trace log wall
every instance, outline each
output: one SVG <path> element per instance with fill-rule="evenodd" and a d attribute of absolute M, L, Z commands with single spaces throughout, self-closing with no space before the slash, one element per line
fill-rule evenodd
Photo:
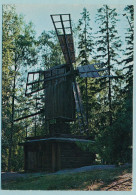
<path fill-rule="evenodd" d="M 90 151 L 83 151 L 76 143 L 72 143 L 57 141 L 54 141 L 50 142 L 34 142 L 27 144 L 24 145 L 25 161 L 25 171 L 46 171 L 53 172 L 62 169 L 73 168 L 90 165 L 94 162 L 95 158 L 95 154 L 88 152 Z"/>

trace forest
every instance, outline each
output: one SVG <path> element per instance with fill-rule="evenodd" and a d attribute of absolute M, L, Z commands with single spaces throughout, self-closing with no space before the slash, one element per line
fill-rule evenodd
<path fill-rule="evenodd" d="M 96 32 L 93 28 L 89 11 L 84 7 L 77 23 L 72 23 L 73 32 L 76 55 L 76 62 L 73 67 L 99 62 L 102 62 L 104 68 L 108 68 L 107 74 L 114 77 L 100 78 L 96 79 L 92 78 L 78 78 L 84 109 L 86 113 L 90 139 L 95 141 L 95 145 L 93 149 L 97 155 L 97 163 L 106 164 L 119 164 L 132 162 L 132 137 L 133 133 L 132 128 L 133 107 L 132 103 L 133 93 L 133 79 L 134 31 L 134 9 L 133 5 L 124 6 L 123 13 L 117 13 L 116 8 L 112 8 L 108 5 L 103 5 L 97 10 L 96 21 L 98 28 Z M 65 63 L 57 37 L 54 30 L 50 31 L 45 31 L 47 26 L 38 38 L 32 22 L 26 23 L 24 16 L 17 14 L 15 5 L 3 5 L 2 36 L 2 171 L 18 171 L 23 170 L 24 162 L 24 153 L 23 148 L 18 145 L 20 142 L 24 141 L 27 136 L 40 136 L 48 134 L 45 127 L 45 120 L 43 114 L 38 115 L 18 121 L 16 119 L 36 112 L 44 108 L 44 99 L 37 100 L 36 96 L 29 97 L 25 96 L 25 90 L 27 77 L 27 73 L 31 70 L 45 70 L 50 68 L 55 65 L 59 65 Z M 122 31 L 125 37 L 125 43 L 123 43 L 121 38 L 122 34 L 118 32 L 117 23 L 121 23 L 118 16 L 123 14 L 128 24 Z M 77 134 L 78 122 L 70 123 L 71 134 Z M 38 95 L 42 97 L 42 92 Z"/>

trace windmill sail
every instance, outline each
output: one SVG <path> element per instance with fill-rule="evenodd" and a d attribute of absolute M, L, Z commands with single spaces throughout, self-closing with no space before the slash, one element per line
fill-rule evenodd
<path fill-rule="evenodd" d="M 81 77 L 95 77 L 93 78 L 97 77 L 101 77 L 100 76 L 97 71 L 95 67 L 93 66 L 95 65 L 84 65 L 82 66 L 81 66 L 77 68 L 79 71 L 80 78 Z"/>
<path fill-rule="evenodd" d="M 80 132 L 81 133 L 86 131 L 86 116 L 85 116 L 82 103 L 81 98 L 79 87 L 77 83 L 75 82 L 73 82 L 72 85 L 73 85 L 73 89 L 75 101 L 76 104 L 77 116 L 79 124 Z"/>
<path fill-rule="evenodd" d="M 55 15 L 51 15 L 52 20 L 55 28 L 56 33 L 58 37 L 59 42 L 64 56 L 66 63 L 66 64 L 71 65 L 72 65 L 73 62 L 75 62 L 75 56 L 74 47 L 73 38 L 71 22 L 70 14 L 57 14 Z"/>
<path fill-rule="evenodd" d="M 80 77 L 85 77 L 83 78 L 88 77 L 94 78 L 101 77 L 114 77 L 112 76 L 106 75 L 102 75 L 102 76 L 97 72 L 101 72 L 109 69 L 107 68 L 97 69 L 93 66 L 98 64 L 99 63 L 95 64 L 87 65 L 84 65 L 77 67 L 78 71 Z"/>
<path fill-rule="evenodd" d="M 26 88 L 25 95 L 27 96 L 37 92 L 44 89 L 44 76 L 45 72 L 43 71 L 38 71 L 36 72 L 28 72 L 27 79 Z"/>

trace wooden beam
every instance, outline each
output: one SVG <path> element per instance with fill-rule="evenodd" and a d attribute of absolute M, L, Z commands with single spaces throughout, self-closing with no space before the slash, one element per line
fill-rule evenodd
<path fill-rule="evenodd" d="M 36 81 L 29 83 L 27 83 L 27 87 L 29 85 L 36 84 L 36 83 L 49 81 L 63 77 L 70 75 L 71 73 L 69 70 L 67 73 L 60 75 L 52 76 L 49 78 L 44 79 L 42 80 Z"/>
<path fill-rule="evenodd" d="M 21 117 L 17 119 L 13 121 L 16 122 L 20 120 L 26 119 L 27 118 L 32 117 L 39 114 L 43 113 L 44 110 L 43 109 L 38 112 L 34 113 L 33 114 L 22 117 Z"/>

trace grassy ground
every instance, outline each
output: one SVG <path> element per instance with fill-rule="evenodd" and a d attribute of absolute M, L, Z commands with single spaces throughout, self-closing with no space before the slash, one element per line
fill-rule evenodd
<path fill-rule="evenodd" d="M 16 181 L 6 181 L 2 183 L 2 189 L 5 190 L 104 190 L 106 186 L 108 186 L 117 180 L 124 175 L 128 175 L 131 176 L 132 170 L 129 166 L 129 168 L 121 167 L 123 168 L 118 168 L 107 170 L 95 170 L 87 172 L 79 173 L 66 174 L 56 175 L 44 175 L 36 177 L 21 178 L 16 180 Z"/>

